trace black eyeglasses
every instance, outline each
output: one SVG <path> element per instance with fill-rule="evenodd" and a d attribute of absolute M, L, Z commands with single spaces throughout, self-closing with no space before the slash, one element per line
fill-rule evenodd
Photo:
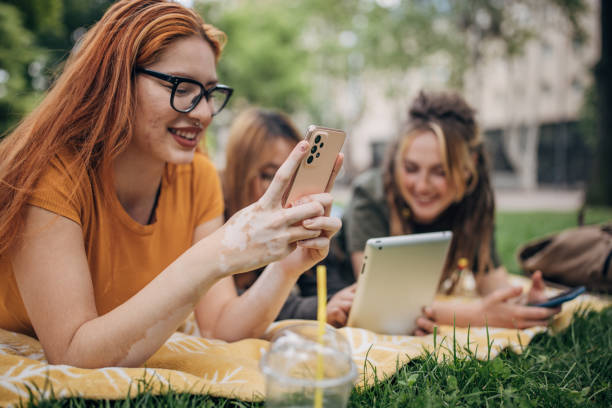
<path fill-rule="evenodd" d="M 219 113 L 227 104 L 233 92 L 233 88 L 219 84 L 207 89 L 198 81 L 188 78 L 174 76 L 143 68 L 137 67 L 134 71 L 152 76 L 172 84 L 170 103 L 171 107 L 175 110 L 182 113 L 187 113 L 192 111 L 204 97 L 211 106 L 213 116 Z"/>

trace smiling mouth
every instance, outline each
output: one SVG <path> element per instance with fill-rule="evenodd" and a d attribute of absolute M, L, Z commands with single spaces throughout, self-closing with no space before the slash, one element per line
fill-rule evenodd
<path fill-rule="evenodd" d="M 186 140 L 191 141 L 195 140 L 199 132 L 193 132 L 182 130 L 172 128 L 168 128 L 169 132 L 181 138 Z"/>
<path fill-rule="evenodd" d="M 437 200 L 434 198 L 429 198 L 423 199 L 425 198 L 415 198 L 416 203 L 417 203 L 421 205 L 427 205 L 431 204 Z"/>

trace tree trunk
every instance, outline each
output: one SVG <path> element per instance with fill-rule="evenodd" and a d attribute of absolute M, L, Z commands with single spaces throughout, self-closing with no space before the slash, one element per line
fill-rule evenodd
<path fill-rule="evenodd" d="M 610 1 L 602 0 L 600 6 L 601 16 L 601 58 L 595 69 L 595 75 L 598 106 L 598 147 L 595 154 L 595 165 L 588 188 L 587 199 L 589 204 L 607 205 L 612 207 L 612 112 L 612 74 L 611 70 L 612 38 L 612 5 Z"/>

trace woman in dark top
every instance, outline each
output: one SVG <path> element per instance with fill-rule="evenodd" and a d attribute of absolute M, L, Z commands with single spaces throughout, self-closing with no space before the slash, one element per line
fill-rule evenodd
<path fill-rule="evenodd" d="M 494 241 L 494 198 L 483 144 L 474 116 L 474 111 L 457 93 L 420 93 L 414 101 L 409 111 L 408 123 L 398 139 L 391 144 L 384 168 L 367 171 L 355 180 L 352 197 L 345 211 L 341 235 L 356 278 L 363 263 L 363 252 L 367 239 L 374 237 L 451 230 L 453 237 L 440 283 L 440 290 L 451 294 L 457 285 L 459 264 L 474 272 L 476 290 L 481 297 L 478 302 L 466 303 L 436 302 L 424 309 L 424 316 L 418 319 L 418 334 L 430 333 L 436 323 L 479 326 L 513 327 L 524 328 L 537 325 L 545 325 L 550 317 L 560 310 L 525 306 L 526 301 L 535 301 L 545 298 L 541 273 L 534 274 L 532 287 L 526 297 L 521 296 L 521 288 L 510 286 L 505 268 L 499 264 Z"/>
<path fill-rule="evenodd" d="M 228 220 L 233 214 L 256 201 L 264 194 L 278 169 L 293 149 L 302 139 L 288 116 L 280 112 L 255 108 L 251 108 L 241 113 L 233 122 L 226 150 L 226 165 L 222 179 L 225 201 L 225 215 Z M 345 325 L 354 294 L 354 285 L 345 288 L 346 284 L 335 285 L 332 276 L 328 286 L 328 293 L 332 296 L 328 299 L 327 322 L 337 327 Z M 317 302 L 316 291 L 305 294 L 296 287 L 283 306 L 276 319 L 317 319 Z M 237 290 L 241 293 L 253 285 L 266 268 L 234 275 Z M 309 282 L 313 279 L 312 271 L 307 271 L 299 280 Z"/>

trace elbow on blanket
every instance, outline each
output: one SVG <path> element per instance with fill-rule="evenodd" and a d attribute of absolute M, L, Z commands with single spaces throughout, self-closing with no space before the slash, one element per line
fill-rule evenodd
<path fill-rule="evenodd" d="M 67 365 L 78 368 L 87 369 L 94 369 L 110 367 L 121 367 L 130 368 L 141 367 L 145 361 L 136 361 L 130 357 L 129 353 L 123 356 L 111 356 L 112 353 L 107 353 L 92 348 L 85 351 L 80 351 L 68 350 L 63 352 L 58 350 L 45 350 L 45 355 L 49 364 L 58 365 Z"/>
<path fill-rule="evenodd" d="M 115 361 L 105 360 L 99 356 L 76 356 L 70 357 L 63 355 L 52 355 L 45 353 L 49 364 L 56 365 L 66 365 L 78 368 L 87 369 L 95 369 L 109 367 L 134 367 L 136 366 L 123 363 L 120 361 Z"/>
<path fill-rule="evenodd" d="M 248 330 L 237 332 L 234 330 L 226 330 L 218 329 L 204 330 L 200 329 L 200 336 L 204 338 L 211 339 L 215 339 L 224 341 L 229 342 L 234 342 L 244 340 L 250 338 L 260 338 L 265 332 L 266 326 L 259 327 L 255 327 Z"/>

